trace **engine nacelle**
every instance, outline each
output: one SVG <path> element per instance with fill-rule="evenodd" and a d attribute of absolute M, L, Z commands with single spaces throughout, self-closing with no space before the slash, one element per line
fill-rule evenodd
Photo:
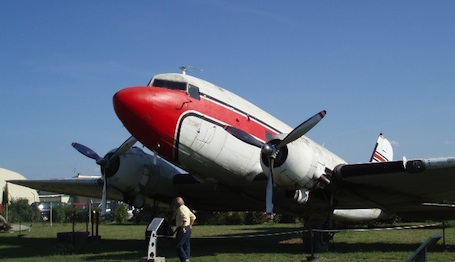
<path fill-rule="evenodd" d="M 285 147 L 281 148 L 275 160 L 273 171 L 274 185 L 287 190 L 304 189 L 311 190 L 323 186 L 319 184 L 322 182 L 329 183 L 326 177 L 327 169 L 333 168 L 334 162 L 340 162 L 343 160 L 333 160 L 331 154 L 311 140 L 305 137 L 301 137 L 293 142 L 286 145 Z M 268 160 L 266 156 L 262 154 L 261 161 L 261 165 L 265 174 L 269 174 Z M 275 137 L 276 141 L 279 142 L 286 134 L 281 134 Z M 270 141 L 269 143 L 274 143 L 274 141 Z"/>
<path fill-rule="evenodd" d="M 384 219 L 390 217 L 380 209 L 335 209 L 333 212 L 333 218 L 338 221 L 351 222 L 361 222 Z"/>
<path fill-rule="evenodd" d="M 108 184 L 118 190 L 122 192 L 128 192 L 134 189 L 139 183 L 144 174 L 146 174 L 150 168 L 153 164 L 153 157 L 147 154 L 139 148 L 134 147 L 129 150 L 123 154 L 119 156 L 117 163 L 112 163 L 108 170 L 105 173 L 108 179 Z M 108 153 L 108 155 L 116 151 L 114 150 Z M 118 168 L 113 169 L 112 165 L 113 166 Z"/>
<path fill-rule="evenodd" d="M 114 161 L 109 168 L 105 171 L 109 186 L 124 194 L 124 201 L 139 208 L 144 204 L 146 197 L 152 197 L 158 194 L 170 196 L 175 195 L 174 188 L 172 184 L 172 179 L 175 175 L 181 173 L 174 166 L 158 157 L 154 161 L 154 156 L 146 153 L 139 148 L 134 147 L 119 156 L 118 160 Z M 110 154 L 116 150 L 114 150 L 107 154 Z"/>

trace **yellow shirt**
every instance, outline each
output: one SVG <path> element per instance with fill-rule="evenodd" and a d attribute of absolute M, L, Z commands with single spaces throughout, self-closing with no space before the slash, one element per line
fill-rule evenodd
<path fill-rule="evenodd" d="M 176 225 L 177 227 L 182 226 L 188 226 L 192 223 L 190 222 L 196 220 L 196 216 L 191 212 L 189 208 L 184 205 L 182 205 L 177 209 L 176 218 Z"/>

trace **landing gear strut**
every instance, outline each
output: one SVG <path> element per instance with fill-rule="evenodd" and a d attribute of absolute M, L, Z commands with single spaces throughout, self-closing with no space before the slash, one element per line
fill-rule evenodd
<path fill-rule="evenodd" d="M 304 228 L 303 241 L 304 247 L 304 251 L 311 254 L 323 252 L 327 252 L 329 247 L 330 240 L 334 239 L 333 238 L 333 234 L 330 232 L 322 232 L 318 230 L 330 230 L 329 222 L 322 219 L 312 219 L 304 222 Z"/>
<path fill-rule="evenodd" d="M 334 233 L 327 231 L 332 229 L 332 217 L 334 208 L 333 207 L 333 194 L 330 192 L 325 192 L 321 190 L 313 192 L 313 198 L 308 201 L 306 208 L 304 222 L 304 232 L 303 236 L 304 252 L 314 254 L 314 253 L 327 252 L 329 247 L 330 241 L 333 239 Z"/>

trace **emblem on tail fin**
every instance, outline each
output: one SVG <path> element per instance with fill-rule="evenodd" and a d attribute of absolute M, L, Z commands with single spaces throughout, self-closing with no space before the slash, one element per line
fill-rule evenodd
<path fill-rule="evenodd" d="M 380 133 L 379 138 L 378 136 L 377 142 L 373 151 L 372 155 L 369 161 L 373 163 L 378 162 L 385 162 L 392 161 L 393 159 L 393 150 L 392 146 L 388 140 L 384 137 L 382 133 Z"/>

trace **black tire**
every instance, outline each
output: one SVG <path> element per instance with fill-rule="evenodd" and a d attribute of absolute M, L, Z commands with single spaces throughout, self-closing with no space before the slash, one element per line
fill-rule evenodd
<path fill-rule="evenodd" d="M 310 220 L 304 224 L 304 230 L 303 239 L 304 251 L 311 254 L 316 253 L 320 253 L 327 252 L 329 248 L 330 241 L 333 237 L 332 233 L 324 232 L 315 232 L 311 230 L 318 229 L 328 229 L 327 223 L 322 220 Z"/>

